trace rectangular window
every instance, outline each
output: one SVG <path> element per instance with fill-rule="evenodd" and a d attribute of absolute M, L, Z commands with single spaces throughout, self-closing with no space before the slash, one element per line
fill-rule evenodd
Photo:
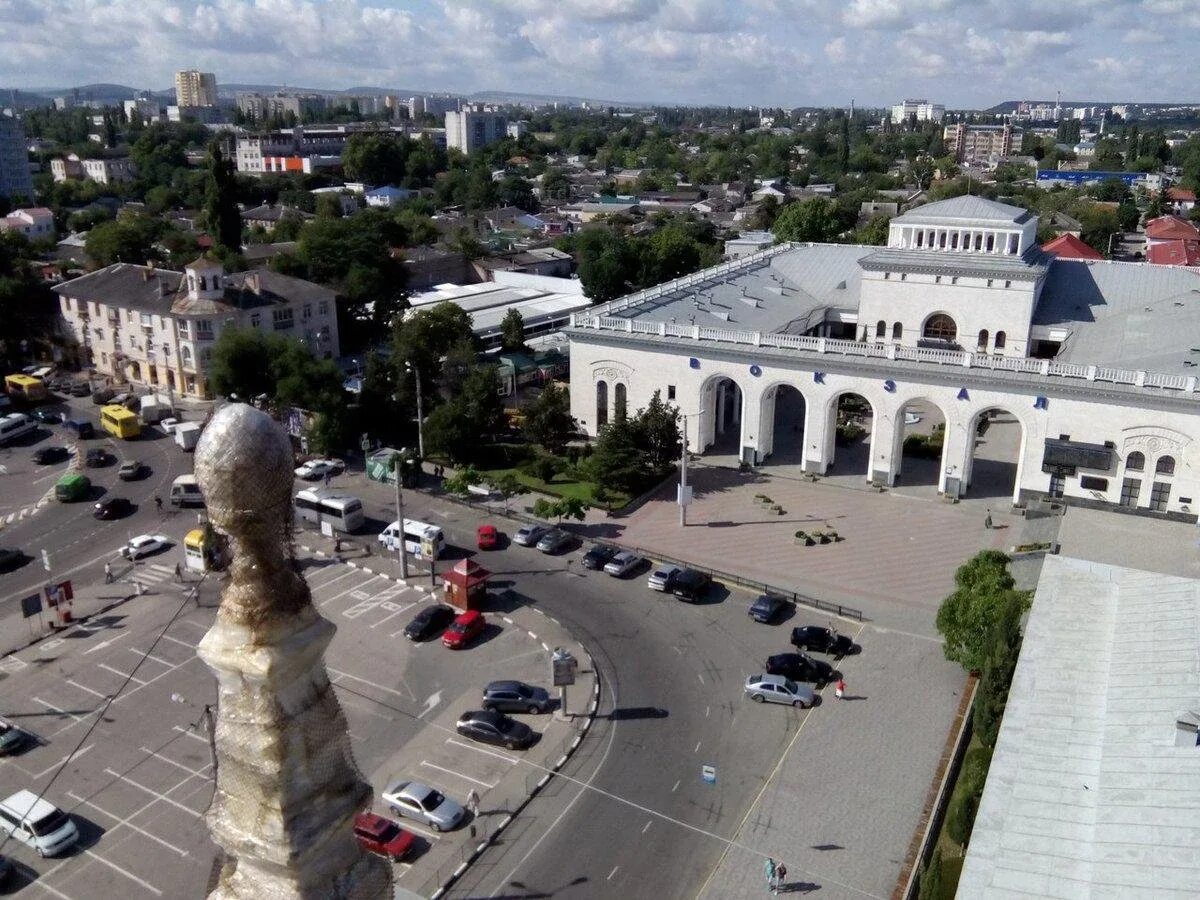
<path fill-rule="evenodd" d="M 303 305 L 302 312 L 302 321 L 307 321 L 311 319 L 311 313 L 312 309 L 311 304 L 307 303 Z"/>
<path fill-rule="evenodd" d="M 675 400 L 676 396 L 676 385 L 667 385 L 667 399 L 671 401 Z"/>
<path fill-rule="evenodd" d="M 1080 481 L 1081 488 L 1088 490 L 1092 490 L 1106 492 L 1108 489 L 1108 480 L 1106 479 L 1093 476 L 1081 476 Z"/>
<path fill-rule="evenodd" d="M 327 316 L 329 312 L 329 305 L 328 301 L 323 300 L 318 303 L 318 311 L 319 315 L 323 316 Z"/>
<path fill-rule="evenodd" d="M 213 340 L 213 332 L 211 320 L 198 320 L 194 323 L 196 330 L 196 336 L 198 340 Z"/>
<path fill-rule="evenodd" d="M 1136 508 L 1140 491 L 1140 480 L 1133 478 L 1125 478 L 1123 481 L 1120 499 L 1120 505 L 1131 508 Z"/>
<path fill-rule="evenodd" d="M 1161 482 L 1155 481 L 1152 485 L 1149 508 L 1156 511 L 1165 511 L 1168 503 L 1171 489 L 1171 483 L 1167 482 Z"/>
<path fill-rule="evenodd" d="M 261 325 L 261 313 L 252 313 L 250 317 L 250 323 L 252 327 L 257 328 Z"/>
<path fill-rule="evenodd" d="M 290 308 L 278 309 L 272 311 L 273 326 L 275 330 L 286 330 L 293 327 L 293 310 Z"/>

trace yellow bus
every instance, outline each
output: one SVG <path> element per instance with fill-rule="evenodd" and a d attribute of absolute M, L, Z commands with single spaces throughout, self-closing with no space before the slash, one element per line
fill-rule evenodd
<path fill-rule="evenodd" d="M 141 426 L 136 414 L 120 405 L 106 405 L 101 408 L 100 419 L 101 428 L 116 438 L 131 439 L 139 436 Z"/>
<path fill-rule="evenodd" d="M 5 377 L 5 389 L 7 394 L 15 399 L 20 399 L 30 402 L 38 402 L 48 397 L 48 391 L 43 380 L 34 376 L 23 374 L 13 374 Z"/>
<path fill-rule="evenodd" d="M 185 568 L 189 571 L 202 572 L 224 569 L 229 564 L 229 555 L 227 541 L 210 528 L 197 528 L 189 532 L 184 538 Z"/>

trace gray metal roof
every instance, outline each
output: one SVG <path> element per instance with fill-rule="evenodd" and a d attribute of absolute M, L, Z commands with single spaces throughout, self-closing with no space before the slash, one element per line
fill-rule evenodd
<path fill-rule="evenodd" d="M 1200 705 L 1200 581 L 1050 555 L 1045 561 L 959 884 L 959 897 L 1093 897 L 1156 898 L 1195 897 L 1200 883 L 1200 829 L 1195 826 L 1195 810 L 1200 801 L 1200 746 L 1175 746 L 1177 716 Z"/>
<path fill-rule="evenodd" d="M 964 195 L 930 203 L 915 208 L 892 220 L 892 224 L 913 225 L 961 225 L 969 223 L 991 226 L 1006 224 L 1024 224 L 1032 215 L 1023 208 L 972 195 Z"/>

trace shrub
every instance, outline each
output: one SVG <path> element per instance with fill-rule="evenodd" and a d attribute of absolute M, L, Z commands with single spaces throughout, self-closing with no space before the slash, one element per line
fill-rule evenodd
<path fill-rule="evenodd" d="M 956 843 L 965 848 L 968 844 L 979 802 L 980 794 L 976 792 L 961 790 L 957 786 L 947 811 L 946 826 L 947 833 Z"/>
<path fill-rule="evenodd" d="M 941 900 L 943 889 L 942 854 L 941 848 L 937 846 L 928 865 L 922 868 L 919 884 L 918 900 Z"/>
<path fill-rule="evenodd" d="M 837 426 L 837 441 L 844 444 L 852 442 L 861 438 L 866 434 L 866 429 L 862 426 L 855 423 L 848 423 Z"/>

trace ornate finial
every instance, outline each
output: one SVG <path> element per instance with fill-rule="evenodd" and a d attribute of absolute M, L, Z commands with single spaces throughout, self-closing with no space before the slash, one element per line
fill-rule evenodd
<path fill-rule="evenodd" d="M 226 854 L 220 880 L 210 897 L 232 900 L 275 898 L 323 898 L 362 900 L 391 897 L 391 873 L 382 859 L 362 853 L 352 833 L 352 818 L 370 803 L 371 790 L 354 763 L 345 720 L 322 659 L 336 629 L 314 609 L 307 583 L 295 572 L 290 537 L 293 458 L 285 433 L 267 414 L 244 404 L 230 404 L 214 415 L 197 445 L 195 469 L 213 525 L 230 536 L 233 555 L 230 579 L 222 594 L 218 619 L 198 647 L 199 656 L 217 673 L 218 691 L 216 792 L 207 819 L 214 840 Z"/>

